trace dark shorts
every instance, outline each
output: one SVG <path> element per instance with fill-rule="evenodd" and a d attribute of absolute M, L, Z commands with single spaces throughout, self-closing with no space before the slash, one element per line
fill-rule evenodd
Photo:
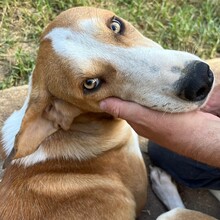
<path fill-rule="evenodd" d="M 148 151 L 151 160 L 153 164 L 163 169 L 173 177 L 175 181 L 176 181 L 191 188 L 206 188 L 211 189 L 220 190 L 220 169 L 218 168 L 212 167 L 202 163 L 193 160 L 177 154 L 162 147 L 152 142 L 149 142 Z"/>

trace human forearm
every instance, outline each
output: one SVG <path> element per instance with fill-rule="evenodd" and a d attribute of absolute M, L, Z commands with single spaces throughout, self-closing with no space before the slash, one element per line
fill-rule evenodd
<path fill-rule="evenodd" d="M 162 119 L 157 124 L 160 129 L 155 132 L 153 131 L 150 135 L 152 136 L 148 138 L 167 148 L 177 153 L 198 161 L 208 164 L 212 166 L 220 167 L 220 122 L 216 117 L 217 121 L 206 117 L 203 112 L 193 112 L 180 115 L 166 115 L 166 120 Z M 191 122 L 187 122 L 190 116 L 192 118 Z M 153 123 L 148 120 L 149 124 Z M 171 124 L 175 121 L 175 125 Z M 166 126 L 167 130 L 163 130 Z M 169 123 L 171 119 L 172 123 Z"/>

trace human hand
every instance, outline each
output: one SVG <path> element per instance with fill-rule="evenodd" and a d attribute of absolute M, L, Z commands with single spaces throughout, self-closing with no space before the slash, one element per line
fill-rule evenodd
<path fill-rule="evenodd" d="M 125 119 L 133 128 L 138 134 L 149 139 L 178 153 L 209 164 L 220 167 L 219 157 L 220 159 L 220 118 L 212 114 L 200 111 L 194 111 L 186 113 L 179 113 L 173 114 L 155 111 L 156 110 L 151 110 L 135 103 L 121 100 L 116 98 L 109 98 L 101 102 L 100 107 L 102 110 L 119 118 Z M 205 111 L 212 111 L 214 108 L 214 113 L 219 114 L 220 106 L 220 101 L 219 97 L 220 91 L 220 86 L 213 93 L 213 95 L 207 103 L 207 105 L 202 109 Z M 211 158 L 207 160 L 209 154 Z M 207 152 L 208 147 L 210 147 L 209 151 Z"/>
<path fill-rule="evenodd" d="M 109 98 L 105 100 L 101 103 L 101 108 L 108 113 L 111 114 L 117 118 L 121 118 L 127 120 L 130 125 L 134 128 L 139 135 L 146 137 L 152 140 L 157 139 L 158 135 L 165 140 L 168 134 L 169 139 L 170 135 L 174 132 L 177 136 L 177 130 L 180 126 L 181 130 L 181 137 L 183 132 L 183 126 L 189 127 L 190 132 L 195 127 L 191 125 L 192 121 L 196 125 L 196 129 L 198 128 L 198 124 L 205 120 L 210 119 L 220 121 L 220 120 L 212 115 L 220 116 L 220 84 L 214 88 L 214 89 L 207 103 L 201 110 L 207 113 L 206 114 L 199 111 L 190 112 L 186 113 L 178 113 L 174 114 L 155 111 L 156 110 L 151 110 L 138 104 L 131 102 L 125 101 L 115 98 Z"/>
<path fill-rule="evenodd" d="M 162 145 L 166 145 L 173 142 L 177 138 L 179 142 L 183 137 L 188 135 L 192 137 L 192 132 L 201 128 L 203 129 L 208 120 L 220 121 L 220 119 L 213 115 L 199 111 L 195 111 L 186 113 L 178 113 L 174 114 L 161 112 L 149 109 L 138 104 L 131 102 L 125 101 L 115 98 L 108 98 L 101 103 L 101 109 L 117 118 L 121 118 L 127 121 L 139 135 L 145 137 Z"/>

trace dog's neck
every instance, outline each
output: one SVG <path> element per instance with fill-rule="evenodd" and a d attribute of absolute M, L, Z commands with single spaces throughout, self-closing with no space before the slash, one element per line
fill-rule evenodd
<path fill-rule="evenodd" d="M 61 129 L 56 132 L 44 140 L 35 152 L 25 157 L 11 161 L 14 163 L 18 163 L 26 166 L 30 166 L 40 162 L 52 159 L 58 159 L 60 158 L 78 160 L 83 160 L 91 158 L 111 149 L 123 146 L 136 136 L 128 124 L 123 120 L 113 118 L 105 114 L 86 113 L 76 117 L 69 131 L 65 131 Z M 19 111 L 15 111 L 6 121 L 2 129 L 3 143 L 3 149 L 5 153 L 7 157 L 14 147 L 15 137 L 19 130 L 27 107 L 28 99 L 30 98 L 27 98 L 23 106 Z"/>
<path fill-rule="evenodd" d="M 131 135 L 131 128 L 125 121 L 117 119 L 113 119 L 107 116 L 100 114 L 87 113 L 82 115 L 81 115 L 75 119 L 71 127 L 68 131 L 60 130 L 56 132 L 45 140 L 42 145 L 46 154 L 51 156 L 55 158 L 61 158 L 83 160 L 91 158 L 111 149 L 123 146 L 129 141 L 127 137 Z"/>

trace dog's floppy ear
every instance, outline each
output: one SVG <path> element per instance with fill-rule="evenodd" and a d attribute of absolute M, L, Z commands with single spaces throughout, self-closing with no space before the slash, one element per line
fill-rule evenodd
<path fill-rule="evenodd" d="M 22 121 L 20 129 L 16 136 L 15 141 L 14 148 L 6 159 L 5 162 L 4 167 L 8 165 L 13 159 L 17 159 L 31 154 L 37 150 L 39 146 L 44 140 L 55 132 L 59 129 L 68 130 L 70 127 L 73 121 L 76 116 L 80 115 L 81 111 L 76 107 L 71 104 L 59 99 L 54 99 L 49 101 L 43 102 L 32 102 L 30 100 L 28 106 Z"/>

